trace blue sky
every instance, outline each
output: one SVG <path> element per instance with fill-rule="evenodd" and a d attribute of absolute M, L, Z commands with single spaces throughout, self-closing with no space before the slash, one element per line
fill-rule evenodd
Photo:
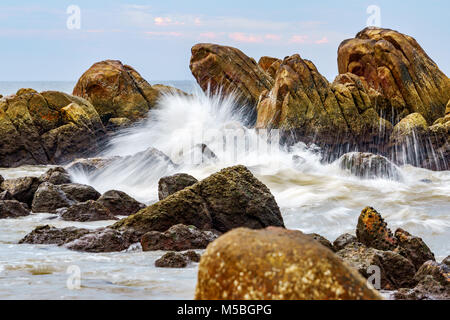
<path fill-rule="evenodd" d="M 369 15 L 366 11 L 369 5 L 377 5 L 381 11 L 381 26 L 394 29 L 413 36 L 446 74 L 450 75 L 450 63 L 448 56 L 450 50 L 449 1 L 363 1 L 359 0 L 321 1 L 282 0 L 274 1 L 223 0 L 219 1 L 207 0 L 124 1 L 104 0 L 35 0 L 0 0 L 0 81 L 77 80 L 85 70 L 95 62 L 105 59 L 117 59 L 136 68 L 147 80 L 188 80 L 192 78 L 189 68 L 190 48 L 197 42 L 211 42 L 238 47 L 246 54 L 258 60 L 260 56 L 268 55 L 282 58 L 295 53 L 313 61 L 323 75 L 332 81 L 337 73 L 337 49 L 340 41 L 352 37 L 365 26 Z M 81 11 L 81 28 L 72 30 L 67 29 L 67 8 L 71 5 L 77 5 Z"/>

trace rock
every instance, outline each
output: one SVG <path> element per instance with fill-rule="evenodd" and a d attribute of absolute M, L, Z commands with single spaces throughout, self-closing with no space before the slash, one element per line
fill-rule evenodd
<path fill-rule="evenodd" d="M 4 180 L 3 176 L 0 175 L 0 192 L 2 189 L 1 188 L 1 184 L 2 184 Z"/>
<path fill-rule="evenodd" d="M 277 71 L 282 61 L 282 60 L 275 58 L 266 56 L 262 56 L 258 62 L 258 65 L 267 73 L 274 79 Z"/>
<path fill-rule="evenodd" d="M 380 295 L 366 285 L 366 281 L 354 270 L 348 267 L 331 251 L 325 248 L 310 237 L 300 232 L 271 227 L 263 230 L 254 230 L 239 228 L 232 230 L 210 244 L 200 260 L 195 298 L 199 300 L 225 299 L 230 300 L 298 300 L 373 299 L 381 299 Z"/>
<path fill-rule="evenodd" d="M 370 153 L 354 152 L 344 154 L 338 161 L 340 168 L 347 171 L 356 176 L 367 179 L 373 179 L 382 178 L 399 181 L 402 181 L 402 175 L 396 165 L 383 156 Z"/>
<path fill-rule="evenodd" d="M 205 249 L 209 243 L 215 240 L 220 235 L 216 232 L 212 231 L 202 231 L 194 226 L 188 226 L 180 224 L 173 226 L 164 232 L 152 231 L 145 234 L 141 239 L 142 251 L 149 251 L 161 250 L 170 251 L 182 251 L 192 249 Z"/>
<path fill-rule="evenodd" d="M 197 183 L 173 194 L 163 200 L 148 207 L 135 214 L 116 223 L 111 227 L 121 230 L 132 229 L 142 234 L 152 231 L 165 231 L 172 226 L 178 224 L 193 225 L 198 228 L 204 230 L 214 229 L 223 232 L 242 226 L 256 229 L 271 226 L 284 226 L 279 208 L 268 188 L 253 176 L 251 172 L 243 166 L 235 166 L 224 169 Z"/>
<path fill-rule="evenodd" d="M 1 185 L 1 189 L 8 191 L 13 197 L 15 199 L 21 202 L 25 203 L 29 206 L 31 206 L 34 196 L 34 194 L 38 188 L 40 182 L 38 178 L 34 177 L 22 177 L 20 178 L 12 179 L 8 179 L 4 181 Z"/>
<path fill-rule="evenodd" d="M 107 123 L 106 126 L 107 129 L 111 131 L 115 131 L 129 127 L 132 125 L 132 121 L 130 119 L 122 117 L 123 118 L 110 118 Z"/>
<path fill-rule="evenodd" d="M 373 266 L 380 268 L 380 283 L 381 289 L 390 290 L 406 287 L 412 287 L 417 283 L 414 281 L 415 267 L 408 259 L 397 253 L 392 251 L 384 251 L 372 248 L 369 248 L 360 243 L 351 243 L 336 253 L 340 257 L 348 264 L 356 269 L 366 278 L 368 278 L 374 275 L 374 271 Z"/>
<path fill-rule="evenodd" d="M 88 200 L 88 201 L 80 203 L 75 204 L 67 208 L 62 209 L 58 212 L 63 220 L 70 221 L 74 221 L 85 222 L 89 221 L 110 220 L 114 220 L 116 219 L 112 213 L 106 207 L 101 204 L 97 202 L 92 200 Z"/>
<path fill-rule="evenodd" d="M 450 267 L 445 264 L 440 264 L 434 261 L 428 261 L 423 264 L 414 277 L 414 279 L 419 282 L 416 287 L 412 289 L 403 288 L 394 293 L 394 298 L 404 300 L 450 300 Z"/>
<path fill-rule="evenodd" d="M 346 40 L 341 43 L 338 50 L 338 68 L 340 74 L 349 72 L 359 76 L 364 83 L 375 92 L 383 96 L 386 102 L 377 104 L 378 113 L 386 115 L 386 119 L 393 119 L 395 123 L 405 115 L 416 112 L 422 114 L 429 124 L 444 115 L 446 105 L 450 97 L 450 81 L 413 38 L 393 30 L 369 27 L 358 33 L 355 38 Z"/>
<path fill-rule="evenodd" d="M 307 143 L 314 143 L 326 149 L 331 154 L 341 155 L 342 144 L 349 148 L 356 147 L 360 150 L 367 151 L 376 150 L 389 136 L 392 126 L 389 122 L 379 117 L 373 106 L 367 89 L 357 76 L 350 74 L 339 75 L 331 85 L 320 73 L 311 61 L 302 59 L 299 55 L 295 54 L 283 60 L 276 73 L 273 88 L 262 93 L 258 104 L 257 128 L 276 128 L 282 130 L 288 143 L 294 143 L 300 141 Z"/>
<path fill-rule="evenodd" d="M 189 251 L 185 253 L 173 252 L 169 252 L 163 255 L 162 257 L 155 261 L 155 266 L 161 268 L 183 268 L 187 266 L 191 262 L 200 262 L 200 255 L 193 251 Z"/>
<path fill-rule="evenodd" d="M 198 182 L 198 180 L 192 176 L 184 173 L 180 173 L 174 175 L 161 178 L 158 183 L 158 192 L 159 200 L 162 200 L 175 193 Z"/>
<path fill-rule="evenodd" d="M 54 185 L 58 185 L 71 183 L 72 182 L 69 174 L 63 167 L 56 167 L 48 170 L 47 172 L 40 176 L 40 181 L 43 182 L 48 182 Z"/>
<path fill-rule="evenodd" d="M 33 231 L 28 234 L 22 239 L 18 242 L 21 244 L 51 244 L 62 245 L 68 243 L 85 235 L 91 232 L 90 230 L 86 229 L 71 227 L 64 228 L 60 229 L 47 225 L 36 227 Z"/>
<path fill-rule="evenodd" d="M 397 246 L 397 240 L 392 234 L 391 230 L 387 229 L 387 224 L 379 213 L 374 209 L 370 207 L 365 207 L 367 208 L 363 209 L 359 217 L 356 232 L 357 240 L 366 246 L 381 250 L 394 250 Z"/>
<path fill-rule="evenodd" d="M 35 213 L 56 213 L 58 208 L 62 208 L 69 207 L 75 203 L 75 201 L 68 198 L 66 194 L 62 190 L 59 186 L 56 186 L 48 182 L 45 182 L 40 185 L 35 194 L 33 199 L 32 206 L 32 211 Z"/>
<path fill-rule="evenodd" d="M 8 191 L 2 191 L 4 192 L 0 192 L 0 200 L 15 200 L 11 193 Z"/>
<path fill-rule="evenodd" d="M 146 207 L 145 205 L 139 202 L 125 193 L 121 191 L 111 190 L 104 193 L 97 201 L 97 202 L 101 204 L 108 209 L 113 215 L 128 216 L 133 214 Z"/>
<path fill-rule="evenodd" d="M 30 213 L 29 211 L 23 204 L 16 200 L 0 200 L 0 219 L 11 218 L 15 218 L 24 216 L 28 216 Z"/>
<path fill-rule="evenodd" d="M 100 198 L 101 194 L 92 187 L 91 186 L 75 183 L 72 183 L 68 184 L 63 184 L 58 187 L 66 194 L 69 199 L 79 202 L 85 202 L 89 200 L 96 200 Z"/>
<path fill-rule="evenodd" d="M 220 93 L 224 95 L 228 95 L 232 94 L 237 96 L 238 104 L 247 106 L 248 113 L 253 117 L 256 111 L 255 107 L 258 102 L 260 94 L 265 90 L 271 90 L 273 83 L 272 78 L 265 72 L 261 68 L 254 60 L 248 57 L 239 50 L 235 48 L 213 44 L 209 44 L 201 43 L 192 47 L 192 54 L 190 62 L 190 68 L 199 85 L 205 92 L 209 90 L 213 93 Z"/>
<path fill-rule="evenodd" d="M 346 233 L 344 234 L 339 236 L 333 243 L 333 247 L 335 252 L 339 251 L 346 247 L 347 245 L 358 242 L 357 238 L 354 236 L 348 233 Z"/>
<path fill-rule="evenodd" d="M 96 253 L 103 252 L 119 252 L 128 249 L 129 246 L 134 243 L 135 239 L 131 237 L 126 233 L 122 233 L 116 230 L 113 230 L 109 228 L 101 228 L 90 232 L 72 241 L 65 244 L 65 247 L 71 250 L 79 251 Z"/>
<path fill-rule="evenodd" d="M 448 256 L 440 263 L 445 264 L 450 267 L 450 256 Z"/>
<path fill-rule="evenodd" d="M 414 265 L 417 271 L 425 262 L 430 260 L 435 261 L 434 255 L 429 248 L 421 238 L 412 235 L 403 229 L 400 228 L 395 231 L 395 237 L 397 241 L 399 248 L 399 253 L 409 259 Z"/>
<path fill-rule="evenodd" d="M 215 162 L 219 159 L 218 158 L 214 152 L 205 144 L 199 144 L 195 145 L 192 151 L 193 153 L 193 160 L 195 164 L 201 164 L 211 162 Z"/>
<path fill-rule="evenodd" d="M 81 159 L 77 159 L 67 165 L 66 170 L 72 172 L 82 172 L 88 174 L 92 174 L 99 170 L 104 168 L 111 164 L 114 160 L 115 161 L 122 158 L 117 156 L 116 157 L 104 158 L 95 158 Z"/>
<path fill-rule="evenodd" d="M 2 139 L 0 143 L 0 167 L 14 167 L 29 164 L 33 165 L 40 164 L 51 164 L 69 161 L 78 156 L 85 156 L 92 151 L 98 149 L 98 143 L 102 141 L 106 132 L 94 107 L 86 100 L 60 92 L 50 91 L 39 93 L 33 90 L 24 90 L 0 100 L 0 135 Z"/>
<path fill-rule="evenodd" d="M 314 233 L 310 234 L 306 234 L 306 235 L 310 236 L 315 240 L 317 241 L 324 246 L 333 251 L 334 251 L 334 248 L 330 241 L 328 240 L 324 237 L 318 234 Z"/>
<path fill-rule="evenodd" d="M 161 94 L 159 95 L 174 95 L 185 96 L 189 96 L 188 94 L 181 90 L 177 88 L 161 84 L 156 84 L 151 87 L 156 90 Z"/>
<path fill-rule="evenodd" d="M 150 84 L 140 76 L 140 75 L 135 69 L 116 60 L 106 60 L 94 64 L 84 73 L 78 81 L 73 91 L 73 95 L 82 97 L 91 102 L 101 117 L 103 123 L 107 123 L 110 118 L 126 118 L 133 121 L 143 118 L 147 115 L 148 111 L 153 108 L 159 95 L 158 91 L 152 88 Z"/>

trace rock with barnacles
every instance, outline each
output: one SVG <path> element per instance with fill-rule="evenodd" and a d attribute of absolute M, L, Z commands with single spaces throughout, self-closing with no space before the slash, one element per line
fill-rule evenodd
<path fill-rule="evenodd" d="M 210 244 L 200 261 L 195 298 L 199 300 L 221 299 L 240 300 L 244 299 L 259 300 L 285 300 L 318 299 L 322 300 L 345 299 L 382 299 L 378 293 L 368 287 L 364 278 L 353 269 L 348 266 L 330 250 L 321 245 L 311 237 L 300 232 L 273 227 L 260 230 L 254 230 L 243 228 L 237 228 L 225 234 Z"/>

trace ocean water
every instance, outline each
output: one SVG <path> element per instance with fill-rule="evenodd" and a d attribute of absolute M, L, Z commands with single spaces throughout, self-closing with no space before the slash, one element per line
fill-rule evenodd
<path fill-rule="evenodd" d="M 18 81 L 14 82 L 0 81 L 0 94 L 4 96 L 15 94 L 19 89 L 24 88 L 30 88 L 34 89 L 39 92 L 51 90 L 55 91 L 59 91 L 71 94 L 76 84 L 76 81 Z M 158 84 L 162 84 L 172 86 L 184 91 L 190 93 L 197 87 L 197 83 L 192 80 L 164 80 L 160 81 L 156 80 L 149 83 L 153 85 Z"/>
<path fill-rule="evenodd" d="M 430 247 L 439 261 L 450 253 L 450 171 L 435 172 L 406 165 L 398 168 L 402 180 L 396 181 L 382 178 L 369 180 L 356 177 L 341 169 L 337 162 L 325 164 L 320 161 L 320 150 L 299 143 L 289 148 L 276 148 L 253 129 L 245 128 L 246 118 L 237 110 L 232 98 L 224 99 L 206 95 L 193 88 L 193 97 L 166 95 L 161 98 L 156 109 L 151 111 L 147 120 L 114 136 L 97 156 L 128 156 L 152 147 L 162 151 L 179 165 L 175 168 L 156 163 L 120 162 L 93 175 L 82 172 L 71 172 L 73 181 L 91 185 L 101 192 L 113 189 L 121 190 L 148 204 L 156 202 L 158 180 L 163 176 L 185 171 L 200 180 L 226 167 L 238 164 L 246 165 L 255 176 L 268 186 L 277 201 L 287 227 L 309 233 L 319 233 L 332 241 L 345 232 L 354 234 L 359 214 L 364 207 L 372 206 L 381 213 L 392 230 L 401 227 L 422 238 Z M 197 273 L 197 263 L 185 269 L 158 269 L 153 263 L 164 252 L 144 252 L 137 246 L 125 252 L 95 254 L 74 252 L 61 247 L 41 245 L 17 245 L 19 240 L 38 225 L 49 224 L 56 227 L 73 226 L 91 228 L 109 225 L 112 221 L 84 223 L 63 222 L 51 214 L 33 214 L 27 217 L 0 220 L 0 299 L 22 298 L 35 299 L 193 299 Z M 223 135 L 204 136 L 205 132 L 223 133 L 230 129 L 242 131 L 251 142 L 246 150 L 223 148 Z M 204 142 L 217 155 L 218 161 L 200 164 L 191 162 L 191 154 L 184 152 L 188 146 Z M 6 178 L 42 174 L 49 166 L 26 166 L 12 169 L 0 169 L 0 174 Z M 70 266 L 76 266 L 81 271 L 81 289 L 72 290 L 66 285 L 71 276 L 67 272 Z"/>

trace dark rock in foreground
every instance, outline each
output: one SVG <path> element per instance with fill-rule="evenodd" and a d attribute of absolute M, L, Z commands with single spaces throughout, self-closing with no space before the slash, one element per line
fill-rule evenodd
<path fill-rule="evenodd" d="M 181 173 L 170 176 L 164 177 L 159 180 L 158 187 L 158 192 L 159 200 L 162 200 L 175 193 L 198 182 L 198 180 L 190 175 Z"/>
<path fill-rule="evenodd" d="M 83 222 L 105 220 L 116 220 L 115 216 L 111 213 L 109 209 L 97 202 L 92 200 L 88 200 L 88 201 L 80 203 L 75 204 L 67 208 L 62 209 L 58 212 L 63 220 L 70 221 L 76 221 Z"/>
<path fill-rule="evenodd" d="M 354 270 L 346 265 L 331 251 L 300 231 L 293 231 L 280 228 L 270 227 L 262 230 L 252 230 L 244 228 L 237 228 L 225 234 L 209 245 L 206 251 L 202 256 L 199 267 L 198 278 L 195 298 L 200 300 L 211 299 L 223 299 L 240 300 L 244 299 L 261 300 L 279 300 L 324 299 L 328 300 L 339 299 L 381 299 L 378 293 L 367 286 L 365 279 Z"/>
<path fill-rule="evenodd" d="M 21 203 L 19 201 L 13 200 L 0 200 L 0 219 L 11 218 L 16 218 L 24 216 L 28 216 L 30 213 L 28 209 Z"/>
<path fill-rule="evenodd" d="M 202 231 L 194 226 L 188 226 L 180 224 L 173 226 L 165 232 L 152 231 L 145 234 L 141 239 L 141 243 L 143 251 L 165 250 L 169 251 L 182 251 L 192 249 L 205 249 L 209 243 L 215 240 L 220 235 L 216 232 L 212 231 Z"/>
<path fill-rule="evenodd" d="M 134 214 L 140 210 L 146 207 L 146 206 L 128 195 L 124 192 L 115 190 L 111 190 L 104 193 L 96 202 L 106 207 L 110 211 L 112 215 L 127 216 Z"/>

